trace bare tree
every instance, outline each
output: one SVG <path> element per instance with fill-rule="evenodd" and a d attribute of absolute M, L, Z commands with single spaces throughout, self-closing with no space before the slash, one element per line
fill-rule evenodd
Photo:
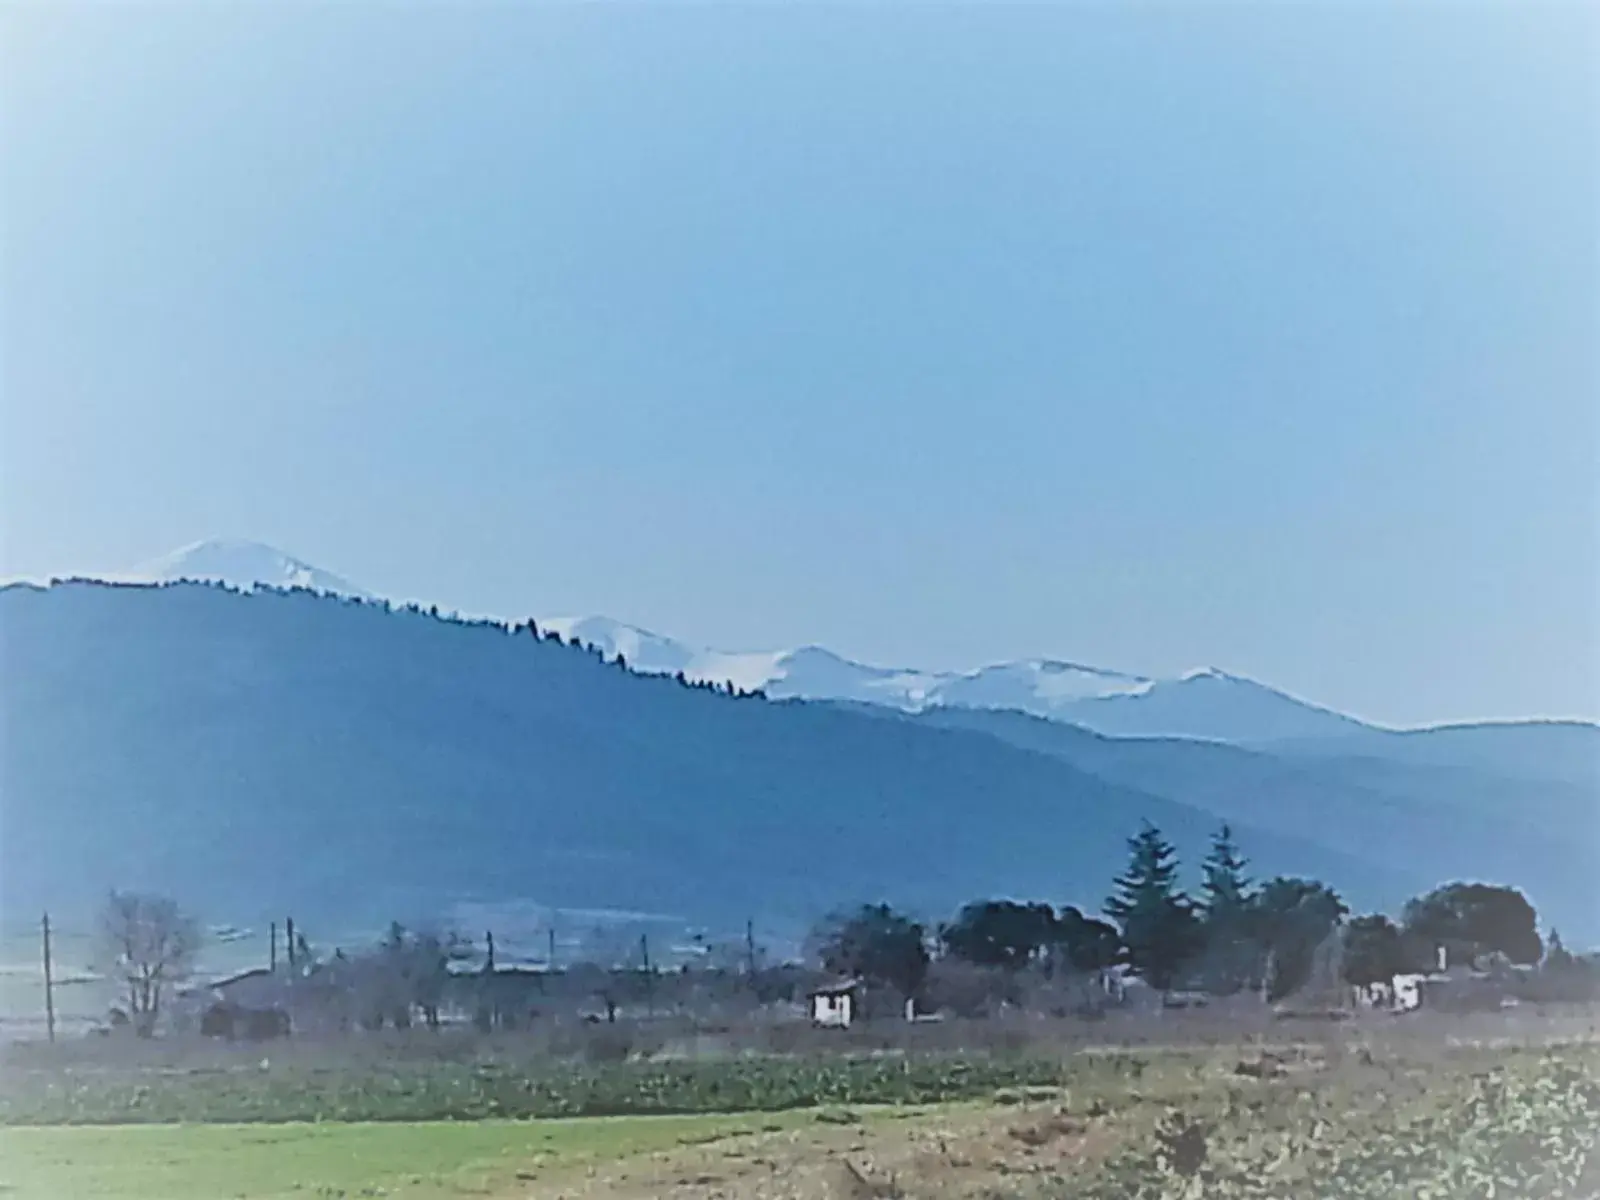
<path fill-rule="evenodd" d="M 191 977 L 200 943 L 199 925 L 170 898 L 148 894 L 112 891 L 107 899 L 101 922 L 103 969 L 125 989 L 130 1021 L 140 1036 L 151 1036 L 160 1013 L 164 993 Z"/>
<path fill-rule="evenodd" d="M 429 1028 L 438 1028 L 441 1022 L 441 1006 L 445 998 L 450 963 L 468 961 L 474 956 L 471 941 L 454 933 L 410 930 L 394 921 L 385 940 L 371 950 L 340 959 L 338 972 L 343 988 L 356 1007 L 361 1025 L 372 1030 L 381 1029 L 386 1021 L 398 1029 L 410 1028 L 417 1009 Z"/>

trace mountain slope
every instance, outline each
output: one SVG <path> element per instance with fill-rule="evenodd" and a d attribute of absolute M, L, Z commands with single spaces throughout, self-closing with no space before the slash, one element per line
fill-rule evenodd
<path fill-rule="evenodd" d="M 1252 681 L 1208 669 L 1171 680 L 1155 680 L 1113 670 L 1047 659 L 1009 661 L 958 673 L 866 665 L 813 645 L 793 650 L 732 652 L 700 647 L 602 616 L 540 618 L 540 625 L 602 650 L 608 658 L 623 657 L 634 670 L 763 691 L 773 698 L 868 702 L 912 712 L 941 707 L 1014 710 L 1082 725 L 1104 733 L 1236 740 L 1327 737 L 1367 727 Z M 199 542 L 130 571 L 107 577 L 121 582 L 211 581 L 247 590 L 254 586 L 294 588 L 371 598 L 349 581 L 272 547 L 249 541 L 219 539 Z"/>
<path fill-rule="evenodd" d="M 1533 720 L 1449 725 L 1411 730 L 1364 730 L 1359 737 L 1335 744 L 1319 739 L 1294 740 L 1273 745 L 1275 751 L 1311 760 L 1358 755 L 1387 762 L 1485 771 L 1509 778 L 1560 782 L 1582 789 L 1589 797 L 1600 797 L 1600 726 L 1580 721 Z"/>
<path fill-rule="evenodd" d="M 1600 875 L 1600 806 L 1596 790 L 1557 780 L 1508 776 L 1460 765 L 1434 766 L 1356 754 L 1307 756 L 1183 739 L 1107 738 L 1082 729 L 1017 713 L 947 709 L 921 714 L 913 719 L 933 726 L 984 732 L 1010 744 L 1050 755 L 1099 778 L 1200 808 L 1226 820 L 1320 842 L 1338 850 L 1445 881 L 1469 867 L 1481 879 L 1521 883 L 1547 918 L 1572 935 L 1582 930 L 1600 936 L 1594 879 Z"/>
<path fill-rule="evenodd" d="M 291 913 L 344 922 L 438 913 L 463 900 L 530 899 L 553 905 L 665 912 L 726 926 L 749 916 L 800 925 L 841 901 L 887 898 L 938 917 L 972 895 L 1013 892 L 1096 906 L 1123 859 L 1125 836 L 1151 818 L 1195 856 L 1215 820 L 1200 809 L 1105 781 L 1054 758 L 977 733 L 878 719 L 824 705 L 734 698 L 624 671 L 590 653 L 487 623 L 467 624 L 307 592 L 242 594 L 200 584 L 147 587 L 77 584 L 0 590 L 0 645 L 7 681 L 0 693 L 0 900 L 10 911 L 84 910 L 109 886 L 153 887 L 177 895 L 212 922 Z M 1431 880 L 1267 830 L 1241 830 L 1262 867 L 1334 879 L 1360 905 L 1394 903 Z"/>
<path fill-rule="evenodd" d="M 909 712 L 949 708 L 1022 712 L 1116 736 L 1201 739 L 1262 747 L 1307 758 L 1371 756 L 1384 761 L 1491 770 L 1513 777 L 1564 781 L 1600 794 L 1600 727 L 1580 723 L 1530 722 L 1411 731 L 1384 730 L 1289 695 L 1265 684 L 1210 668 L 1169 679 L 1156 679 L 1074 663 L 1039 658 L 1000 663 L 972 670 L 943 672 L 866 665 L 813 645 L 795 650 L 726 652 L 696 646 L 602 616 L 540 618 L 541 626 L 600 649 L 608 659 L 622 656 L 633 670 L 764 691 L 771 697 L 869 703 Z M 218 581 L 246 590 L 258 585 L 368 596 L 348 580 L 271 547 L 252 542 L 217 540 L 197 543 L 140 568 L 106 578 L 133 582 Z"/>

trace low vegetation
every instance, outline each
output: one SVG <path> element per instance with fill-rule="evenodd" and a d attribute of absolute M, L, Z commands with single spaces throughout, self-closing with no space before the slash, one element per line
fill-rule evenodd
<path fill-rule="evenodd" d="M 0 1129 L 0 1184 L 23 1200 L 70 1195 L 115 1200 L 368 1196 L 423 1200 L 466 1194 L 525 1198 L 583 1195 L 595 1200 L 901 1197 L 907 1200 L 1310 1200 L 1592 1200 L 1600 1191 L 1600 1047 L 1589 1038 L 1520 1045 L 1415 1038 L 1375 1040 L 1346 1033 L 1315 1042 L 1081 1052 L 1049 1063 L 945 1062 L 722 1060 L 678 1068 L 622 1063 L 564 1077 L 660 1097 L 692 1079 L 697 1103 L 773 1103 L 806 1095 L 822 1104 L 783 1112 L 555 1121 L 34 1127 Z M 145 1118 L 157 1114 L 218 1119 L 247 1084 L 214 1074 L 147 1076 Z M 440 1105 L 455 1096 L 461 1116 L 512 1083 L 487 1088 L 446 1064 L 406 1081 Z M 262 1097 L 313 1096 L 313 1075 L 275 1077 L 271 1067 L 252 1083 Z M 368 1078 L 366 1103 L 387 1116 L 405 1112 L 404 1091 Z M 73 1090 L 86 1115 L 109 1095 L 80 1082 Z M 649 1079 L 679 1081 L 652 1093 Z"/>
<path fill-rule="evenodd" d="M 1082 1200 L 1117 1200 L 1202 1196 L 1230 1200 L 1315 1196 L 1320 1200 L 1394 1200 L 1400 1196 L 1463 1200 L 1517 1197 L 1526 1200 L 1587 1200 L 1600 1193 L 1600 1061 L 1592 1047 L 1536 1052 L 1478 1052 L 1430 1067 L 1373 1064 L 1329 1075 L 1308 1085 L 1291 1064 L 1276 1063 L 1252 1077 L 1279 1080 L 1276 1085 L 1201 1088 L 1169 1108 L 1086 1186 L 1063 1187 L 1052 1194 Z"/>
<path fill-rule="evenodd" d="M 12 1071 L 0 1093 L 0 1124 L 95 1124 L 180 1122 L 409 1121 L 777 1111 L 820 1105 L 914 1105 L 979 1098 L 1006 1088 L 1059 1085 L 1062 1065 L 1049 1059 L 943 1055 L 886 1055 L 862 1057 L 761 1057 L 601 1064 L 487 1061 L 373 1061 L 323 1066 L 304 1061 L 275 1066 L 268 1058 L 220 1067 L 140 1070 Z"/>

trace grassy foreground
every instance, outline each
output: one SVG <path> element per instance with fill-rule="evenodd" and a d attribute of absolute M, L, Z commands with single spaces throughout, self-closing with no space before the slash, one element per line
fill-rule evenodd
<path fill-rule="evenodd" d="M 777 1133 L 814 1118 L 808 1113 L 759 1118 L 715 1115 L 582 1119 L 542 1122 L 431 1122 L 0 1128 L 0 1195 L 17 1200 L 324 1200 L 371 1196 L 400 1200 L 459 1200 L 463 1197 L 536 1193 L 541 1179 L 568 1177 L 588 1166 L 741 1136 Z"/>
<path fill-rule="evenodd" d="M 983 1097 L 1000 1088 L 1051 1085 L 1061 1082 L 1063 1063 L 1044 1059 L 920 1055 L 879 1057 L 747 1058 L 597 1064 L 485 1061 L 355 1061 L 340 1063 L 284 1058 L 263 1064 L 251 1058 L 201 1067 L 9 1071 L 0 1089 L 0 1125 L 61 1124 L 430 1121 L 454 1121 L 742 1112 L 775 1112 L 820 1105 L 930 1104 Z"/>
<path fill-rule="evenodd" d="M 729 1200 L 826 1200 L 842 1196 L 978 1200 L 1593 1200 L 1600 1195 L 1600 1048 L 1589 1042 L 1560 1045 L 1365 1046 L 1332 1044 L 1079 1056 L 1067 1061 L 1060 1087 L 1001 1087 L 977 1102 L 879 1108 L 790 1110 L 780 1113 L 483 1122 L 65 1126 L 0 1128 L 0 1193 L 29 1200 L 293 1200 L 378 1196 L 409 1200 L 503 1200 L 582 1196 L 589 1200 L 682 1200 L 714 1194 Z"/>

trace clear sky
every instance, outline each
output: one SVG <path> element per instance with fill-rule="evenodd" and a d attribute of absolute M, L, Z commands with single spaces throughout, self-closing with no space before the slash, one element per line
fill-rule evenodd
<path fill-rule="evenodd" d="M 863 660 L 944 668 L 1040 654 L 1159 674 L 1211 663 L 1371 718 L 1400 722 L 1515 715 L 1600 715 L 1600 11 L 1589 5 L 612 5 L 8 5 L 0 15 L 4 230 L 0 324 L 0 569 L 26 575 L 124 567 L 207 535 L 258 538 L 378 591 L 504 614 L 598 612 L 730 649 L 817 642 Z"/>

